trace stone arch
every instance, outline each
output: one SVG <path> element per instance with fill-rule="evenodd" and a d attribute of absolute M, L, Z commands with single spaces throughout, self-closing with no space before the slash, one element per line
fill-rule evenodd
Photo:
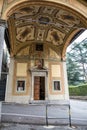
<path fill-rule="evenodd" d="M 85 30 L 85 28 L 81 29 L 78 29 L 72 32 L 70 36 L 68 37 L 63 48 L 62 55 L 62 59 L 65 60 L 66 58 L 66 52 L 67 48 L 69 45 L 74 36 L 80 31 L 83 30 Z"/>
<path fill-rule="evenodd" d="M 12 3 L 8 5 L 10 6 L 7 6 L 6 10 L 2 10 L 2 17 L 0 18 L 7 20 L 13 13 L 14 15 L 15 10 L 19 9 L 26 6 L 27 4 L 38 5 L 38 4 L 42 5 L 46 5 L 46 4 L 51 6 L 54 7 L 62 7 L 60 8 L 67 10 L 72 12 L 70 13 L 72 13 L 79 17 L 83 23 L 83 28 L 86 28 L 87 26 L 87 8 L 83 5 L 77 1 L 76 0 L 73 4 L 73 0 L 67 1 L 66 3 L 62 0 L 56 1 L 58 0 L 50 0 L 49 1 L 47 0 L 39 1 L 41 0 L 36 1 L 38 2 L 34 1 L 28 0 L 30 1 L 22 0 L 18 0 L 20 1 L 10 2 Z M 80 28 L 79 26 L 78 30 L 76 27 L 75 31 L 74 29 L 68 38 L 66 40 L 63 47 L 62 52 L 62 59 L 64 59 L 66 50 L 68 45 L 69 45 L 72 38 L 72 36 L 73 38 L 75 34 L 79 32 L 80 29 L 81 31 L 82 27 Z M 74 5 L 77 3 L 78 4 L 78 8 Z M 21 49 L 20 47 L 19 51 Z M 4 6 L 3 7 L 4 9 Z"/>
<path fill-rule="evenodd" d="M 17 9 L 18 9 L 24 5 L 22 4 L 26 5 L 28 3 L 40 4 L 38 3 L 42 4 L 46 3 L 51 5 L 52 7 L 53 5 L 57 7 L 57 6 L 61 6 L 62 8 L 66 8 L 67 10 L 67 8 L 71 9 L 71 10 L 76 12 L 80 14 L 79 17 L 81 15 L 85 18 L 87 18 L 87 8 L 80 3 L 76 1 L 73 3 L 73 0 L 67 1 L 66 3 L 62 0 L 58 0 L 60 1 L 56 0 L 52 1 L 54 0 L 47 0 L 39 1 L 41 0 L 34 1 L 32 2 L 31 0 L 25 1 L 27 0 L 18 0 L 20 1 L 12 2 L 10 6 L 6 6 L 8 7 L 4 10 L 2 10 L 2 17 L 1 15 L 2 19 L 6 19 Z M 74 5 L 78 4 L 78 9 L 77 6 Z"/>
<path fill-rule="evenodd" d="M 33 100 L 33 96 L 31 95 L 34 78 L 35 76 L 44 77 L 47 84 L 45 84 L 46 88 L 48 88 L 45 96 L 47 101 L 48 99 L 52 100 L 56 100 L 61 99 L 68 100 L 68 86 L 67 81 L 66 66 L 65 62 L 60 60 L 64 60 L 67 47 L 70 43 L 72 38 L 82 29 L 87 27 L 87 8 L 79 2 L 79 0 L 67 0 L 41 0 L 9 0 L 3 0 L 6 1 L 4 2 L 9 1 L 9 3 L 6 7 L 6 3 L 4 3 L 2 15 L 2 19 L 4 19 L 8 21 L 8 25 L 10 37 L 10 43 L 13 54 L 11 59 L 9 80 L 7 85 L 8 85 L 7 93 L 5 94 L 7 95 L 6 100 L 9 101 L 9 91 L 11 88 L 13 82 L 13 93 L 11 93 L 11 102 L 13 101 L 17 101 L 16 99 L 19 99 L 21 103 L 22 102 L 28 102 Z M 23 50 L 21 49 L 23 49 L 29 45 L 33 44 L 35 43 L 40 43 L 48 46 L 48 48 L 47 53 L 44 53 L 47 51 L 42 52 L 42 50 L 40 49 L 41 52 L 36 52 L 39 54 L 33 54 L 37 57 L 32 57 L 25 58 L 25 55 L 18 57 L 15 56 Z M 19 75 L 23 82 L 27 81 L 26 84 L 26 94 L 24 91 L 23 96 L 24 94 L 26 98 L 25 100 L 24 96 L 20 98 L 19 94 L 17 95 L 16 91 L 16 80 L 19 80 Z M 32 70 L 33 72 L 31 77 L 31 73 L 27 73 L 28 71 L 26 70 L 31 70 L 33 66 L 35 66 L 36 60 L 37 59 L 41 59 L 44 64 L 44 65 L 49 71 L 42 69 L 44 70 L 40 70 L 41 68 L 41 64 L 39 64 L 39 70 Z M 59 84 L 59 90 L 55 91 L 55 83 Z M 48 58 L 43 57 L 43 53 L 46 54 L 50 54 Z M 32 27 L 30 31 L 29 30 L 31 25 L 37 25 Z M 30 53 L 34 52 L 32 48 Z M 52 53 L 49 53 L 49 47 L 50 49 L 51 47 L 50 52 Z M 19 97 L 15 99 L 16 95 Z M 28 92 L 30 86 L 31 90 L 29 91 Z M 28 93 L 29 97 L 26 97 Z M 42 32 L 42 29 L 44 33 L 39 33 Z M 20 18 L 25 18 L 21 20 Z M 18 70 L 23 70 L 23 72 Z M 30 19 L 31 17 L 31 21 L 29 21 Z M 37 75 L 38 73 L 39 71 L 39 75 Z M 22 61 L 21 59 L 22 56 Z"/>

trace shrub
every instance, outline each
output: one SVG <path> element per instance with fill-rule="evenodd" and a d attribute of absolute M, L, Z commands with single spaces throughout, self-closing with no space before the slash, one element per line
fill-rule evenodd
<path fill-rule="evenodd" d="M 87 84 L 84 85 L 83 85 L 76 87 L 69 87 L 69 92 L 70 96 L 87 96 Z"/>

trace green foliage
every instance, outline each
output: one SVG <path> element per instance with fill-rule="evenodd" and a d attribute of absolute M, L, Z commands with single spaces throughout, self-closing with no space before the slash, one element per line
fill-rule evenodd
<path fill-rule="evenodd" d="M 71 55 L 69 54 L 71 53 L 67 53 L 67 69 L 68 77 L 68 81 L 69 85 L 77 85 L 78 83 L 79 81 L 80 83 L 80 78 L 81 76 L 80 71 L 81 70 L 77 69 L 81 67 L 75 62 L 73 62 L 73 59 Z"/>
<path fill-rule="evenodd" d="M 80 43 L 73 43 L 71 50 L 67 53 L 67 66 L 68 80 L 69 85 L 78 85 L 78 84 L 83 82 L 87 82 L 87 39 L 86 39 Z"/>
<path fill-rule="evenodd" d="M 70 96 L 87 96 L 87 84 L 83 85 L 76 87 L 78 86 L 74 87 L 69 87 L 69 92 Z"/>

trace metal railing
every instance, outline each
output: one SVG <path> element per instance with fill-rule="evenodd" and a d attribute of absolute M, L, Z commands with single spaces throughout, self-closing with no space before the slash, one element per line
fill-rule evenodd
<path fill-rule="evenodd" d="M 71 109 L 70 104 L 46 104 L 46 126 L 50 125 L 49 124 L 49 119 L 54 119 L 58 120 L 63 119 L 65 120 L 68 119 L 70 128 L 72 126 L 71 121 Z M 59 109 L 60 107 L 60 111 L 62 106 L 63 107 L 65 107 L 63 108 L 68 107 L 67 118 L 65 117 L 60 117 L 62 118 L 58 117 L 48 117 L 48 111 L 49 107 L 56 107 L 54 106 L 59 107 L 56 109 Z"/>
<path fill-rule="evenodd" d="M 16 117 L 15 122 L 26 123 L 26 122 L 28 123 L 32 123 L 36 124 L 37 121 L 39 125 L 40 124 L 43 124 L 47 126 L 52 125 L 69 125 L 70 127 L 72 126 L 71 121 L 71 111 L 70 104 L 53 104 L 48 103 L 44 104 L 33 104 L 25 105 L 25 107 L 22 106 L 21 108 L 21 105 L 14 104 L 14 105 L 9 104 L 5 104 L 1 105 L 5 108 L 3 110 L 5 109 L 5 114 L 4 111 L 2 111 L 2 116 L 4 116 L 4 121 L 8 121 L 7 120 L 10 122 L 11 121 L 12 123 L 13 117 L 14 119 L 16 115 Z M 13 107 L 16 107 L 17 105 L 17 109 L 13 109 Z M 22 110 L 22 112 L 20 112 L 20 107 Z M 25 118 L 25 120 L 21 120 L 23 118 Z M 37 111 L 35 113 L 35 110 L 39 110 Z M 32 120 L 34 122 L 31 122 Z M 26 112 L 24 111 L 27 110 Z M 62 122 L 65 121 L 64 123 Z M 20 120 L 19 119 L 20 116 Z M 30 122 L 28 122 L 29 120 Z M 28 109 L 25 109 L 26 108 Z"/>

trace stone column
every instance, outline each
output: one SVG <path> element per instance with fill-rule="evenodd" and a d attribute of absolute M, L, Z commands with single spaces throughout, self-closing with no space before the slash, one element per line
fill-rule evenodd
<path fill-rule="evenodd" d="M 5 101 L 10 102 L 12 102 L 12 93 L 13 83 L 14 69 L 14 58 L 10 58 L 10 60 L 9 73 L 7 79 L 6 90 L 5 97 Z"/>
<path fill-rule="evenodd" d="M 45 100 L 48 100 L 48 72 L 46 72 L 45 81 Z"/>
<path fill-rule="evenodd" d="M 63 63 L 63 68 L 64 80 L 65 93 L 65 100 L 69 100 L 69 95 L 68 84 L 67 71 L 66 65 L 66 61 L 61 62 Z"/>
<path fill-rule="evenodd" d="M 1 122 L 1 116 L 2 106 L 2 102 L 0 102 L 0 124 Z"/>
<path fill-rule="evenodd" d="M 32 80 L 31 93 L 31 101 L 35 100 L 34 99 L 34 76 L 32 72 Z"/>
<path fill-rule="evenodd" d="M 31 77 L 31 81 L 30 90 L 30 95 L 29 102 L 30 104 L 32 100 L 33 102 L 33 95 L 34 83 L 34 78 L 32 70 L 30 73 Z"/>
<path fill-rule="evenodd" d="M 1 26 L 0 27 L 0 79 L 1 77 L 1 73 L 2 63 L 3 53 L 4 41 L 4 35 L 5 27 Z"/>

